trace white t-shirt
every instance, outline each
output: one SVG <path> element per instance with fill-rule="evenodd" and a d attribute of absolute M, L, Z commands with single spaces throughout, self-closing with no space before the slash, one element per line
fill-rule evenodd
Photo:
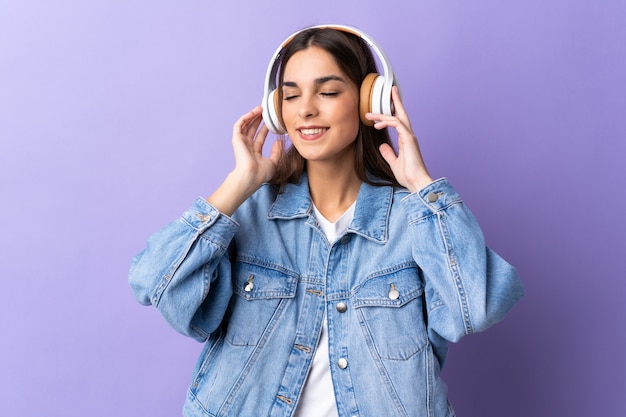
<path fill-rule="evenodd" d="M 338 417 L 338 414 L 330 370 L 330 364 L 328 346 L 327 324 L 326 317 L 324 317 L 320 340 L 298 404 L 295 413 L 295 417 Z M 313 206 L 316 218 L 327 239 L 331 244 L 346 231 L 354 216 L 356 201 L 336 222 L 330 222 Z"/>

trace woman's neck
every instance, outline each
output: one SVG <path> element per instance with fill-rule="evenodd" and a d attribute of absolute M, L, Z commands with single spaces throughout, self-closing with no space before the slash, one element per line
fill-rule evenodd
<path fill-rule="evenodd" d="M 357 175 L 353 164 L 326 164 L 322 162 L 309 162 L 307 164 L 307 176 L 312 200 L 316 207 L 325 218 L 333 222 L 343 215 L 356 200 L 361 186 L 361 181 Z"/>

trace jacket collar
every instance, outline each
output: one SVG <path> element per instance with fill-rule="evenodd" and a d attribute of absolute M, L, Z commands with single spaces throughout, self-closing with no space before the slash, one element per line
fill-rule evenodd
<path fill-rule="evenodd" d="M 393 186 L 373 186 L 366 183 L 362 183 L 357 200 L 354 217 L 347 231 L 352 232 L 374 241 L 385 243 L 388 239 L 388 232 L 389 216 L 393 194 Z M 311 216 L 312 210 L 312 205 L 306 173 L 303 173 L 297 183 L 290 183 L 286 185 L 282 193 L 278 194 L 268 213 L 268 219 L 293 219 Z"/>

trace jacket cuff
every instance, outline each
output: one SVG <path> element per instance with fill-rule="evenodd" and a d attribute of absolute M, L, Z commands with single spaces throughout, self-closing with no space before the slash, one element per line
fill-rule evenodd
<path fill-rule="evenodd" d="M 232 238 L 235 234 L 239 227 L 238 223 L 228 216 L 222 213 L 207 201 L 203 198 L 199 197 L 189 209 L 183 213 L 182 220 L 195 230 L 200 234 L 221 245 L 227 247 Z"/>
<path fill-rule="evenodd" d="M 425 217 L 445 210 L 452 205 L 462 203 L 461 197 L 450 183 L 447 178 L 443 177 L 433 182 L 419 191 L 412 193 L 402 199 L 402 204 L 409 217 L 409 222 L 417 221 Z"/>

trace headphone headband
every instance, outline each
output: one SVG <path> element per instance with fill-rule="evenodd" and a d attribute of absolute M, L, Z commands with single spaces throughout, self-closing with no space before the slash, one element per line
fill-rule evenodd
<path fill-rule="evenodd" d="M 362 39 L 370 48 L 374 52 L 382 66 L 383 74 L 378 81 L 374 80 L 369 88 L 373 95 L 382 97 L 382 105 L 374 104 L 375 108 L 368 110 L 391 115 L 392 111 L 391 104 L 391 90 L 392 86 L 397 84 L 393 70 L 389 61 L 381 48 L 377 45 L 375 41 L 366 34 L 355 27 L 344 25 L 327 24 L 329 25 L 318 25 L 305 28 L 294 33 L 285 39 L 276 50 L 273 55 L 266 72 L 263 101 L 263 118 L 270 131 L 279 134 L 287 133 L 281 125 L 275 98 L 277 79 L 278 72 L 281 64 L 281 54 L 294 37 L 305 30 L 312 29 L 332 29 L 352 34 Z M 361 119 L 365 122 L 363 115 Z"/>

